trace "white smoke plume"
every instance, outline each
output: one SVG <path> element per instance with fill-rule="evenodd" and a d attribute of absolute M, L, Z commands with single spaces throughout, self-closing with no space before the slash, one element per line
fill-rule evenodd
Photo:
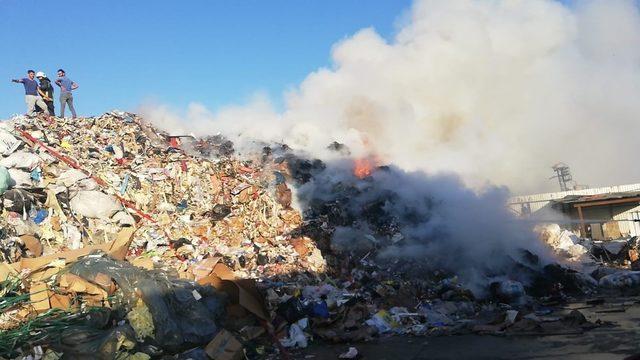
<path fill-rule="evenodd" d="M 347 144 L 355 155 L 373 152 L 387 161 L 408 170 L 420 169 L 429 172 L 453 172 L 459 174 L 468 186 L 481 187 L 487 182 L 508 186 L 517 193 L 554 189 L 558 185 L 548 179 L 553 164 L 561 160 L 571 165 L 576 179 L 582 184 L 603 185 L 636 181 L 640 168 L 630 165 L 637 144 L 640 83 L 640 14 L 633 0 L 606 0 L 582 1 L 570 6 L 551 0 L 416 0 L 410 18 L 391 41 L 387 41 L 369 27 L 334 45 L 333 65 L 310 74 L 295 91 L 285 95 L 285 112 L 275 112 L 267 99 L 259 96 L 249 104 L 210 111 L 198 104 L 192 104 L 186 113 L 179 116 L 165 107 L 148 107 L 142 112 L 164 127 L 201 134 L 221 132 L 234 137 L 281 141 L 325 158 L 324 148 L 333 140 Z"/>
<path fill-rule="evenodd" d="M 275 111 L 268 98 L 259 95 L 247 104 L 211 111 L 199 104 L 191 104 L 184 114 L 162 106 L 145 106 L 143 113 L 159 126 L 174 132 L 201 135 L 223 133 L 241 147 L 250 140 L 281 143 L 327 161 L 328 169 L 297 191 L 298 202 L 309 210 L 318 198 L 330 201 L 339 196 L 334 189 L 350 181 L 370 189 L 348 198 L 338 209 L 349 212 L 354 219 L 338 227 L 332 238 L 333 246 L 354 252 L 372 240 L 387 244 L 375 255 L 379 258 L 424 259 L 425 263 L 458 274 L 465 283 L 480 291 L 490 280 L 506 276 L 522 280 L 518 265 L 524 248 L 539 255 L 543 265 L 550 257 L 529 229 L 532 224 L 518 223 L 505 207 L 508 192 L 500 186 L 506 185 L 515 192 L 554 190 L 550 166 L 561 160 L 571 165 L 576 180 L 583 184 L 604 185 L 637 181 L 640 168 L 631 165 L 637 141 L 640 83 L 640 11 L 633 0 L 586 0 L 569 6 L 554 0 L 416 0 L 406 21 L 391 41 L 384 40 L 374 29 L 364 29 L 333 46 L 333 66 L 312 72 L 294 91 L 285 94 L 285 111 Z M 392 165 L 391 170 L 374 172 L 369 181 L 357 182 L 349 170 L 352 161 L 340 162 L 338 152 L 326 149 L 334 140 L 347 145 L 353 158 L 370 156 Z M 375 228 L 377 219 L 367 220 L 371 214 L 359 212 L 387 194 L 381 218 L 394 217 L 404 238 L 396 243 L 390 234 Z"/>
<path fill-rule="evenodd" d="M 506 277 L 528 283 L 531 273 L 522 272 L 521 264 L 528 264 L 523 249 L 537 255 L 541 263 L 532 266 L 538 271 L 552 260 L 549 249 L 544 247 L 531 230 L 532 224 L 517 220 L 504 205 L 509 192 L 506 188 L 492 187 L 480 192 L 465 189 L 457 177 L 448 175 L 429 176 L 421 172 L 406 172 L 393 167 L 375 171 L 367 179 L 359 179 L 351 173 L 351 163 L 343 161 L 328 162 L 326 169 L 298 189 L 297 195 L 301 204 L 313 212 L 325 213 L 328 222 L 340 225 L 333 234 L 332 245 L 335 251 L 355 252 L 361 256 L 376 248 L 380 249 L 371 258 L 382 261 L 414 264 L 419 261 L 431 270 L 443 270 L 457 275 L 462 282 L 478 294 L 482 294 L 490 282 Z"/>

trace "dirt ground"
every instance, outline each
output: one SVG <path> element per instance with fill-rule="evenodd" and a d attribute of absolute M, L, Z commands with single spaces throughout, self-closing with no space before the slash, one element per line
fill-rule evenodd
<path fill-rule="evenodd" d="M 315 343 L 302 352 L 292 354 L 294 359 L 337 359 L 340 353 L 345 352 L 349 346 L 355 346 L 364 359 L 396 360 L 505 359 L 612 359 L 620 360 L 630 355 L 640 354 L 640 305 L 637 298 L 608 300 L 605 304 L 580 310 L 591 322 L 599 319 L 604 322 L 612 322 L 612 325 L 599 327 L 579 335 L 529 336 L 505 336 L 469 335 L 434 337 L 407 337 L 395 336 L 380 338 L 373 342 L 342 345 Z M 586 304 L 572 304 L 567 308 L 580 308 Z"/>

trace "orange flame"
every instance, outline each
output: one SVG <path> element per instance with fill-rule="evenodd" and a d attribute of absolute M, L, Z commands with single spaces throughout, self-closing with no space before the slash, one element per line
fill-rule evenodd
<path fill-rule="evenodd" d="M 370 158 L 361 158 L 354 160 L 354 165 L 353 172 L 355 176 L 361 179 L 365 178 L 371 175 L 373 170 L 376 165 L 375 160 Z"/>

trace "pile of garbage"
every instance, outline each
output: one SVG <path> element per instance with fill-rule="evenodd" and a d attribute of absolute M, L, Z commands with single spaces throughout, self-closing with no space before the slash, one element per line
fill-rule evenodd
<path fill-rule="evenodd" d="M 187 358 L 207 358 L 221 352 L 237 358 L 246 352 L 240 342 L 274 331 L 266 323 L 270 318 L 252 279 L 297 271 L 321 271 L 325 263 L 312 243 L 300 243 L 295 247 L 283 235 L 299 226 L 302 220 L 298 212 L 291 209 L 286 187 L 277 186 L 279 197 L 270 191 L 275 176 L 229 158 L 210 161 L 187 155 L 166 135 L 145 124 L 133 114 L 114 112 L 97 117 L 72 120 L 17 117 L 2 124 L 0 131 L 0 190 L 3 208 L 0 252 L 3 286 L 2 328 L 10 334 L 0 346 L 0 355 L 11 358 L 30 355 L 36 358 L 100 358 L 137 359 L 170 355 Z M 263 336 L 271 347 L 278 348 L 269 337 Z M 60 322 L 60 328 L 49 328 L 51 322 Z"/>
<path fill-rule="evenodd" d="M 535 229 L 542 241 L 546 243 L 561 257 L 568 260 L 567 265 L 579 270 L 584 274 L 589 276 L 596 281 L 600 292 L 606 294 L 613 294 L 636 295 L 640 293 L 640 239 L 636 236 L 624 238 L 607 240 L 596 240 L 580 238 L 571 230 L 563 229 L 557 224 L 538 225 Z"/>
<path fill-rule="evenodd" d="M 558 255 L 566 257 L 573 261 L 583 261 L 587 260 L 589 253 L 593 246 L 593 242 L 588 239 L 581 239 L 576 234 L 569 230 L 563 229 L 557 224 L 540 224 L 534 229 L 539 235 L 542 241 L 549 245 Z"/>
<path fill-rule="evenodd" d="M 557 224 L 542 224 L 535 227 L 534 230 L 539 236 L 541 240 L 547 244 L 558 255 L 572 262 L 586 264 L 599 264 L 614 268 L 625 269 L 630 269 L 635 271 L 640 270 L 640 239 L 636 236 L 631 236 L 624 238 L 604 240 L 595 240 L 579 237 L 572 230 L 562 228 Z"/>
<path fill-rule="evenodd" d="M 485 268 L 491 279 L 482 292 L 472 291 L 464 280 L 470 275 L 439 260 L 391 256 L 397 251 L 416 249 L 411 229 L 422 229 L 436 204 L 427 201 L 423 211 L 403 205 L 401 193 L 380 186 L 368 172 L 327 180 L 327 164 L 293 152 L 285 144 L 262 144 L 261 152 L 236 157 L 233 143 L 220 136 L 198 139 L 162 132 L 134 114 L 116 111 L 95 117 L 74 119 L 16 117 L 0 125 L 0 192 L 3 209 L 0 219 L 0 329 L 0 356 L 7 358 L 58 359 L 189 359 L 287 358 L 290 350 L 307 347 L 310 341 L 348 342 L 365 341 L 384 334 L 444 335 L 468 333 L 542 335 L 552 333 L 578 333 L 599 325 L 586 320 L 578 310 L 570 311 L 557 305 L 607 289 L 640 288 L 639 273 L 602 270 L 591 275 L 543 260 L 525 248 L 508 260 L 509 275 L 500 268 Z M 550 242 L 561 244 L 572 255 L 584 255 L 573 238 L 565 234 Z M 446 235 L 436 226 L 430 232 L 434 245 Z M 331 147 L 344 154 L 344 146 L 332 143 Z M 393 173 L 387 166 L 374 170 Z"/>

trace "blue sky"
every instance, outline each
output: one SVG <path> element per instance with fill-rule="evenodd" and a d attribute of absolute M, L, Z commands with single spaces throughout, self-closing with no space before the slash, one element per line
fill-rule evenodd
<path fill-rule="evenodd" d="M 0 81 L 0 119 L 25 111 L 22 85 L 10 83 L 10 79 L 24 76 L 26 69 L 43 70 L 52 78 L 58 66 L 65 68 L 69 77 L 80 85 L 75 97 L 77 111 L 84 115 L 98 114 L 114 108 L 134 110 L 141 102 L 151 100 L 181 108 L 193 100 L 214 109 L 227 104 L 243 103 L 257 92 L 265 92 L 278 102 L 283 91 L 297 84 L 310 72 L 322 66 L 329 66 L 331 45 L 365 27 L 373 27 L 386 38 L 393 37 L 398 19 L 409 10 L 411 0 L 197 0 L 175 1 L 122 0 L 104 1 L 70 0 L 64 1 L 0 0 L 0 41 L 3 51 L 0 61 L 0 71 L 5 81 Z"/>

